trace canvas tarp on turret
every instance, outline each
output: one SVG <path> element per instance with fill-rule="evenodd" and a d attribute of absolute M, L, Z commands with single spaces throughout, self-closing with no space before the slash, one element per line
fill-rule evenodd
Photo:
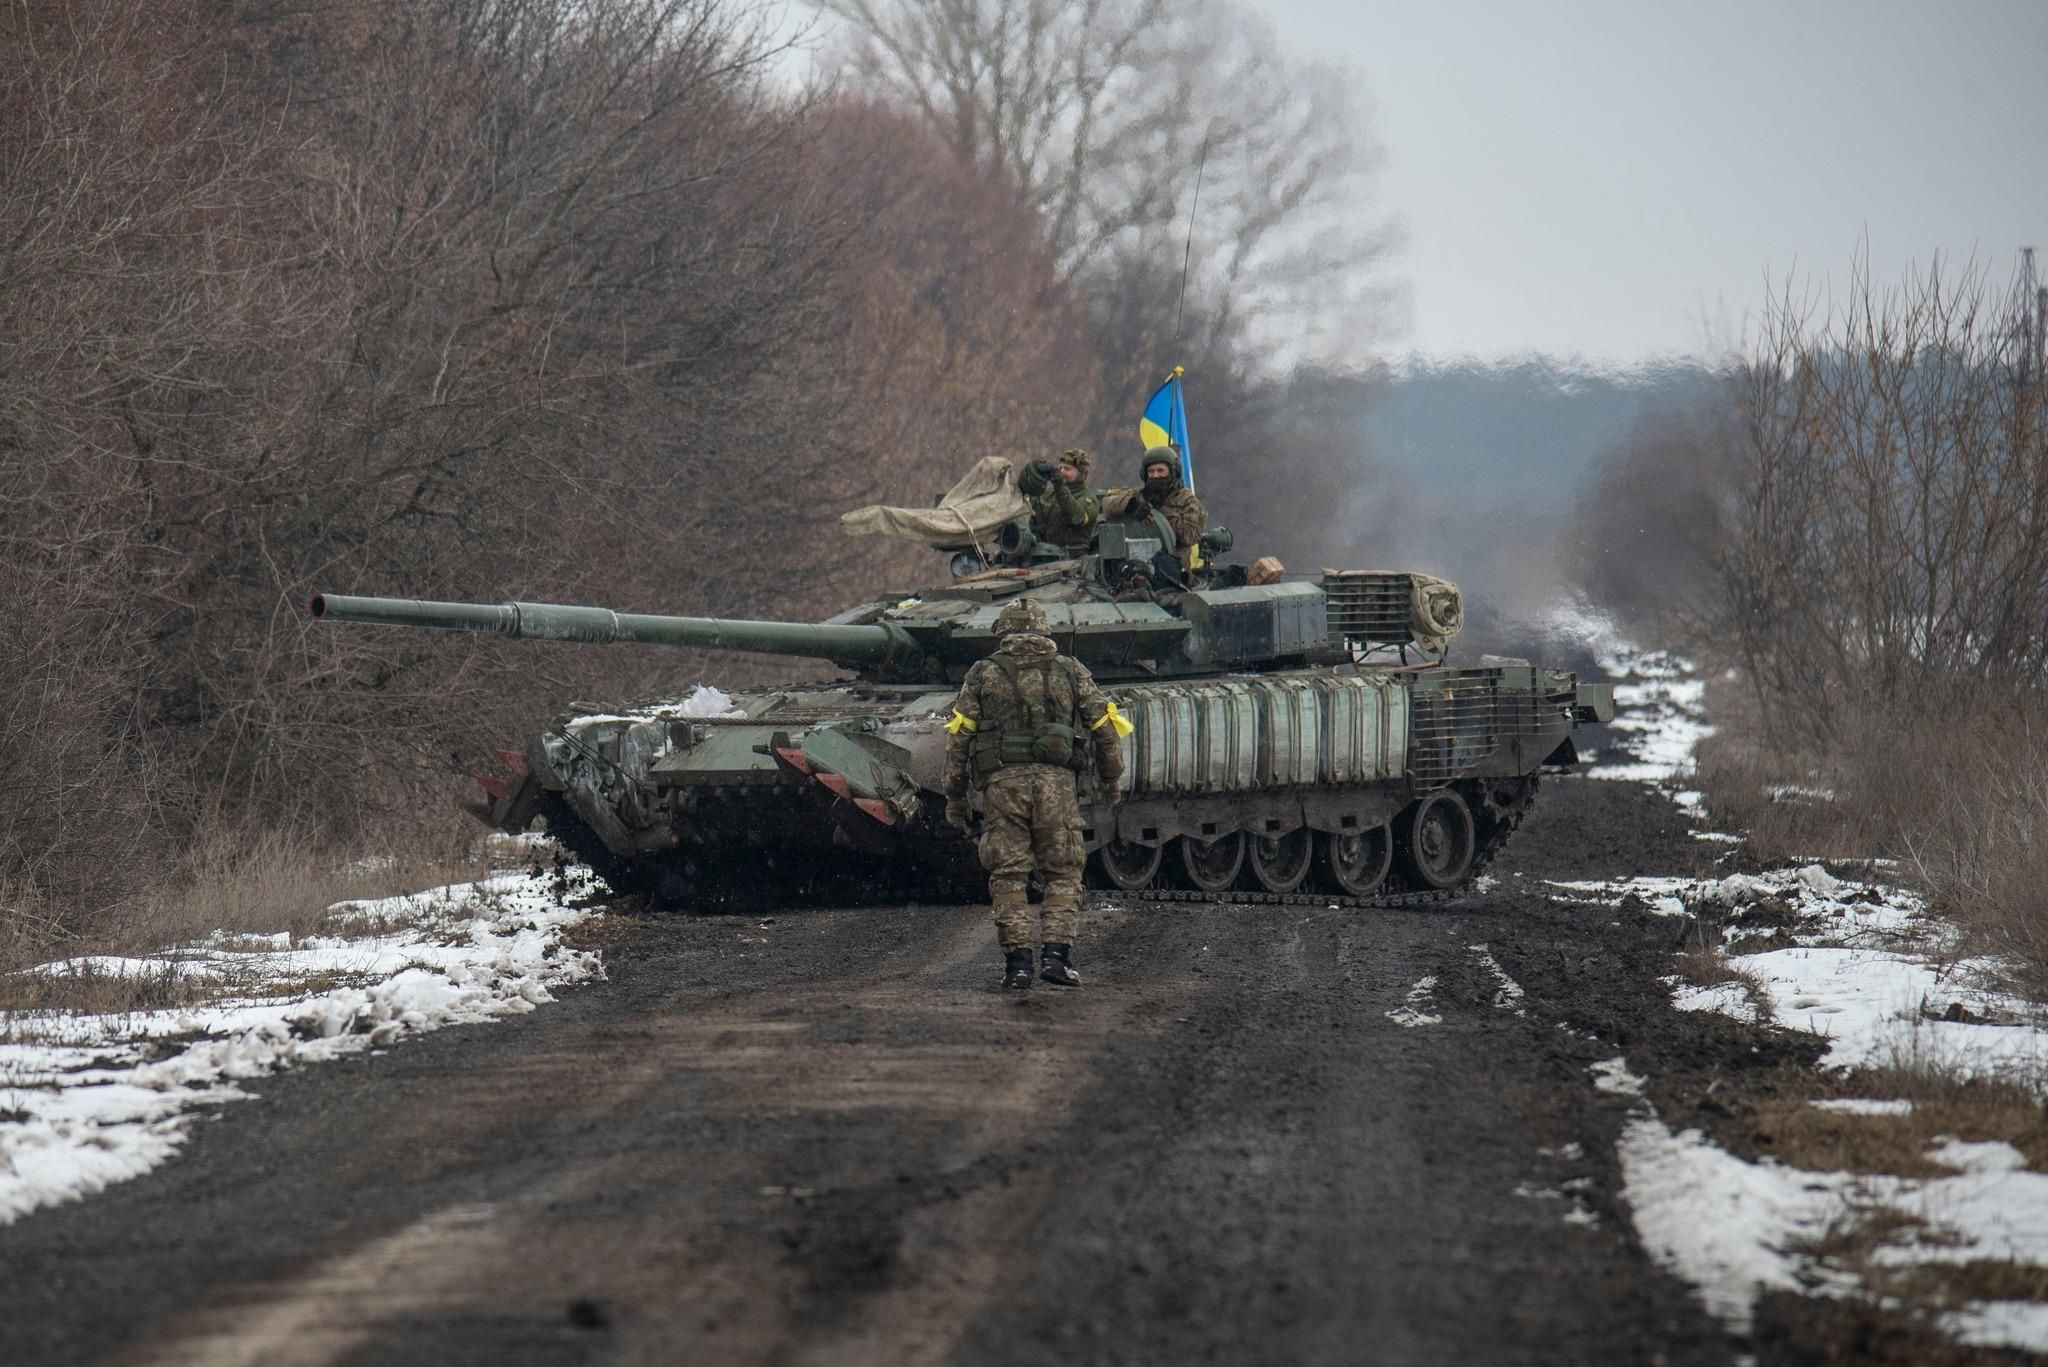
<path fill-rule="evenodd" d="M 842 526 L 852 534 L 887 534 L 942 546 L 968 547 L 986 539 L 1005 524 L 1028 514 L 1029 506 L 1017 488 L 1012 463 L 1000 457 L 984 457 L 932 507 L 919 509 L 872 504 L 841 515 Z"/>

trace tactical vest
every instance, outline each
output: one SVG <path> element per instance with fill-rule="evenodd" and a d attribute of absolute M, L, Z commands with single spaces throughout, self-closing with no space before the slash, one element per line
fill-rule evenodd
<path fill-rule="evenodd" d="M 1034 728 L 1022 725 L 1019 718 L 1005 718 L 995 723 L 985 717 L 969 744 L 970 767 L 977 782 L 982 784 L 995 772 L 1010 765 L 1042 764 L 1085 772 L 1093 762 L 1081 727 L 1072 724 L 1072 715 L 1067 723 L 1047 722 Z M 1012 697 L 1022 698 L 1016 661 L 997 653 L 986 658 L 1010 680 Z M 1078 698 L 1079 688 L 1071 660 L 1054 656 L 1047 664 L 1045 673 L 1056 667 L 1064 672 Z M 1050 712 L 1052 699 L 1044 695 L 1041 711 Z"/>

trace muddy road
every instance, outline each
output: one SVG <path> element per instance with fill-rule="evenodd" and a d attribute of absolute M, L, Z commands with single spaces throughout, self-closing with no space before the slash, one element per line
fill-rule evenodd
<path fill-rule="evenodd" d="M 147 1177 L 0 1229 L 0 1362 L 212 1364 L 921 1363 L 1724 1363 L 1736 1348 L 1636 1243 L 1620 1193 L 1613 1149 L 1627 1101 L 1597 1089 L 1587 1067 L 1625 1052 L 1637 1070 L 1742 1068 L 1752 1041 L 1730 1022 L 1704 1026 L 1665 1004 L 1669 923 L 1552 903 L 1541 880 L 1687 871 L 1703 856 L 1675 809 L 1639 785 L 1551 781 L 1485 890 L 1454 908 L 1393 912 L 1097 902 L 1084 917 L 1081 990 L 999 994 L 993 932 L 980 906 L 798 911 L 706 918 L 611 916 L 596 923 L 610 977 L 514 1022 L 447 1030 L 388 1051 L 271 1079 L 200 1124 L 183 1155 Z"/>

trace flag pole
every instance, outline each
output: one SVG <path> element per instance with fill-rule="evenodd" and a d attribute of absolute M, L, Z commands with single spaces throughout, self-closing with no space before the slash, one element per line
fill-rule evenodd
<path fill-rule="evenodd" d="M 1206 156 L 1209 144 L 1209 136 L 1205 133 L 1198 160 L 1198 171 L 1191 202 L 1190 215 L 1184 247 L 1184 257 L 1176 310 L 1176 320 L 1173 342 L 1177 344 L 1181 335 L 1187 283 L 1191 258 L 1192 234 L 1199 202 L 1199 195 L 1206 162 Z"/>

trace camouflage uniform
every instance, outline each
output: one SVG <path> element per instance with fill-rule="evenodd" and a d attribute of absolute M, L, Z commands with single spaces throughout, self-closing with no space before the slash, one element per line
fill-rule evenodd
<path fill-rule="evenodd" d="M 1056 475 L 1047 480 L 1031 465 L 1025 466 L 1018 478 L 1019 491 L 1032 501 L 1031 529 L 1040 539 L 1079 555 L 1087 552 L 1102 509 L 1100 497 L 1086 487 L 1092 461 L 1085 450 L 1073 449 L 1063 453 L 1060 463 L 1073 464 L 1079 472 L 1079 480 L 1070 485 Z"/>
<path fill-rule="evenodd" d="M 1209 526 L 1206 510 L 1194 492 L 1181 484 L 1179 477 L 1179 454 L 1171 447 L 1156 447 L 1147 451 L 1140 467 L 1141 479 L 1145 465 L 1164 462 L 1173 472 L 1163 486 L 1144 480 L 1139 488 L 1112 490 L 1102 498 L 1102 514 L 1121 517 L 1132 499 L 1141 495 L 1152 508 L 1164 516 L 1175 537 L 1177 555 L 1184 569 L 1190 564 L 1193 548 Z"/>
<path fill-rule="evenodd" d="M 970 786 L 980 785 L 985 814 L 978 855 L 989 875 L 994 917 L 1013 978 L 1021 955 L 1023 979 L 1010 986 L 1028 986 L 1034 925 L 1026 887 L 1034 868 L 1045 880 L 1042 916 L 1047 979 L 1057 982 L 1079 982 L 1071 967 L 1071 948 L 1077 935 L 1084 854 L 1076 789 L 1077 771 L 1086 767 L 1098 774 L 1104 804 L 1116 802 L 1124 764 L 1118 738 L 1130 728 L 1079 661 L 1059 656 L 1042 607 L 1021 599 L 1006 606 L 997 621 L 997 654 L 970 667 L 956 699 L 947 742 L 946 789 L 949 819 L 964 820 Z M 1069 728 L 1061 742 L 1076 759 L 1064 764 L 1004 757 L 1005 737 L 1014 749 L 1048 734 L 1047 728 Z"/>

